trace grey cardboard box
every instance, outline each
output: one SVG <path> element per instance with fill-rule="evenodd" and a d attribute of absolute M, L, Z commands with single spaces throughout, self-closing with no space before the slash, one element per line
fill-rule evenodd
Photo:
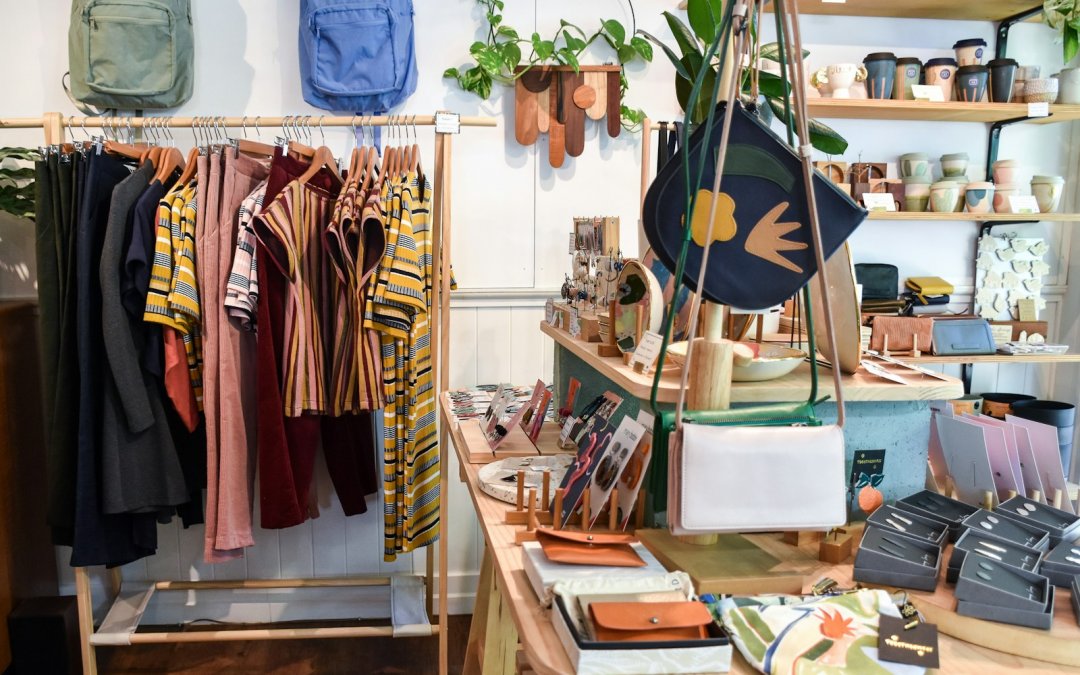
<path fill-rule="evenodd" d="M 1048 599 L 1046 608 L 1040 611 L 1019 610 L 967 601 L 958 601 L 956 613 L 964 616 L 1033 628 L 1048 630 L 1052 627 L 1054 612 L 1054 597 L 1052 593 Z"/>
<path fill-rule="evenodd" d="M 936 520 L 929 518 L 889 505 L 884 505 L 874 511 L 867 520 L 867 523 L 886 530 L 891 530 L 905 537 L 934 544 L 940 547 L 946 543 L 949 533 L 949 529 L 947 525 Z"/>
<path fill-rule="evenodd" d="M 1080 575 L 1080 542 L 1065 541 L 1059 544 L 1045 558 L 1039 571 L 1051 581 L 1055 586 L 1068 587 L 1076 575 Z"/>
<path fill-rule="evenodd" d="M 978 510 L 977 508 L 949 498 L 929 490 L 924 490 L 897 501 L 895 506 L 901 510 L 910 511 L 921 516 L 933 519 L 949 526 L 950 530 L 950 540 L 955 540 L 961 532 L 963 519 Z"/>
<path fill-rule="evenodd" d="M 1032 572 L 1037 572 L 1045 552 L 1027 547 L 971 529 L 967 528 L 954 545 L 946 571 L 946 581 L 955 584 L 961 566 L 967 554 L 982 551 L 982 557 Z"/>
<path fill-rule="evenodd" d="M 1050 546 L 1056 546 L 1065 539 L 1074 539 L 1080 536 L 1080 517 L 1070 513 L 1018 495 L 1003 502 L 993 509 L 994 511 L 1015 521 L 1032 524 L 1040 528 L 1047 530 L 1050 536 Z"/>
<path fill-rule="evenodd" d="M 961 568 L 954 595 L 957 599 L 984 605 L 992 605 L 1010 609 L 1038 612 L 1045 609 L 1048 597 L 1052 597 L 1055 591 L 1045 576 L 1021 570 L 976 556 L 972 555 L 966 557 Z"/>
<path fill-rule="evenodd" d="M 930 591 L 936 587 L 941 561 L 941 549 L 933 544 L 899 536 L 896 532 L 870 525 L 864 532 L 855 560 L 853 575 L 854 580 Z"/>
<path fill-rule="evenodd" d="M 1048 531 L 1034 524 L 1015 521 L 985 509 L 981 509 L 964 519 L 963 526 L 987 534 L 1029 547 L 1045 551 L 1049 550 L 1049 535 Z"/>

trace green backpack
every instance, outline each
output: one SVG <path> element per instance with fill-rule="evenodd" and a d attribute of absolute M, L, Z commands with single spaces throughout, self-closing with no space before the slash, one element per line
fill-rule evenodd
<path fill-rule="evenodd" d="M 102 108 L 127 109 L 156 109 L 176 107 L 190 98 L 193 87 L 193 64 L 194 44 L 190 0 L 73 0 L 69 33 L 70 96 L 77 102 Z"/>

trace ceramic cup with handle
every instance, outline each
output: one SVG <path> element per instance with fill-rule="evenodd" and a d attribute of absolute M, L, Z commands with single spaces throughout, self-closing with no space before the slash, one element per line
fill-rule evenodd
<path fill-rule="evenodd" d="M 914 100 L 912 86 L 920 84 L 922 72 L 922 61 L 914 57 L 901 57 L 896 60 L 896 70 L 892 98 L 899 100 Z"/>
<path fill-rule="evenodd" d="M 866 68 L 853 63 L 841 63 L 828 65 L 824 70 L 824 75 L 819 71 L 817 78 L 819 82 L 827 83 L 832 97 L 841 99 L 852 98 L 850 90 L 857 79 L 861 80 L 866 78 Z"/>
<path fill-rule="evenodd" d="M 953 100 L 954 83 L 957 66 L 956 60 L 949 58 L 935 58 L 927 61 L 924 67 L 926 84 L 937 86 L 942 90 L 944 100 L 949 101 Z"/>
<path fill-rule="evenodd" d="M 993 212 L 993 200 L 995 189 L 994 183 L 988 182 L 974 182 L 968 184 L 965 196 L 965 211 L 969 213 L 978 214 L 987 214 Z"/>
<path fill-rule="evenodd" d="M 1015 60 L 1007 58 L 993 59 L 987 65 L 990 71 L 990 101 L 997 103 L 1008 103 L 1013 101 L 1018 64 Z"/>
<path fill-rule="evenodd" d="M 985 40 L 981 38 L 958 40 L 953 47 L 956 53 L 956 60 L 959 66 L 977 65 L 981 65 L 987 44 Z"/>
<path fill-rule="evenodd" d="M 892 52 L 882 52 L 868 54 L 864 59 L 863 63 L 867 73 L 865 82 L 869 99 L 887 99 L 892 97 L 896 73 L 897 57 Z"/>
<path fill-rule="evenodd" d="M 1031 182 L 1031 190 L 1039 205 L 1040 213 L 1051 213 L 1057 211 L 1063 191 L 1065 180 L 1060 176 L 1044 176 L 1036 175 Z"/>

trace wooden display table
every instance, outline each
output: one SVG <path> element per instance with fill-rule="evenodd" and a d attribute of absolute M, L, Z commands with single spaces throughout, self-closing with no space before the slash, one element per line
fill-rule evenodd
<path fill-rule="evenodd" d="M 486 542 L 463 673 L 467 675 L 512 675 L 517 669 L 519 641 L 524 660 L 532 671 L 540 675 L 569 675 L 573 668 L 552 626 L 549 611 L 541 606 L 524 572 L 521 546 L 514 544 L 514 534 L 522 527 L 505 524 L 504 515 L 512 506 L 488 496 L 480 490 L 478 483 L 479 466 L 467 462 L 470 451 L 451 414 L 446 394 L 439 398 L 441 422 L 448 431 L 461 467 L 461 478 L 466 484 Z M 1025 673 L 1055 673 L 1080 671 L 1025 658 L 1000 653 L 942 635 L 940 646 L 942 673 L 978 673 L 982 675 L 1011 675 L 1014 670 L 1023 669 Z M 823 567 L 820 573 L 850 585 L 851 565 L 847 564 Z M 749 675 L 756 672 L 735 650 L 730 673 Z M 756 535 L 760 537 L 779 539 L 779 535 Z M 992 628 L 994 624 L 979 622 L 983 627 Z M 1058 622 L 1069 617 L 1059 616 Z"/>

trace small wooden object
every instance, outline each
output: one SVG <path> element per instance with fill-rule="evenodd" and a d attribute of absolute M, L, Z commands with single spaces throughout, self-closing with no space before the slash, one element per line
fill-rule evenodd
<path fill-rule="evenodd" d="M 505 516 L 505 523 L 515 525 L 527 525 L 532 519 L 543 525 L 552 525 L 552 515 L 548 509 L 547 491 L 550 485 L 550 474 L 549 470 L 544 471 L 542 504 L 539 513 L 535 508 L 535 488 L 530 488 L 528 508 L 526 507 L 524 494 L 525 476 L 525 470 L 519 469 L 517 473 L 517 492 L 515 509 L 507 512 Z"/>
<path fill-rule="evenodd" d="M 785 531 L 782 536 L 782 541 L 787 544 L 799 547 L 806 545 L 812 544 L 821 540 L 822 536 L 822 532 L 812 531 Z"/>
<path fill-rule="evenodd" d="M 1055 488 L 1052 504 L 1053 508 L 1061 509 L 1064 501 L 1064 492 L 1059 488 Z"/>
<path fill-rule="evenodd" d="M 821 172 L 833 183 L 839 185 L 845 182 L 848 169 L 848 165 L 846 162 L 824 161 L 815 161 L 814 166 Z"/>
<path fill-rule="evenodd" d="M 536 142 L 539 132 L 536 108 L 538 104 L 537 96 L 528 90 L 523 81 L 519 79 L 515 88 L 515 137 L 518 143 L 525 145 L 531 145 Z"/>
<path fill-rule="evenodd" d="M 914 333 L 913 338 L 913 342 L 912 357 L 917 358 L 921 357 L 921 352 L 919 346 L 918 335 Z"/>
<path fill-rule="evenodd" d="M 583 492 L 581 501 L 580 526 L 582 531 L 587 531 L 591 529 L 589 525 L 589 516 L 591 504 L 591 497 L 590 490 L 587 489 Z"/>
<path fill-rule="evenodd" d="M 606 93 L 606 105 L 607 103 L 606 118 L 608 135 L 613 138 L 618 137 L 621 130 L 621 86 L 620 81 L 621 69 L 607 72 Z"/>
<path fill-rule="evenodd" d="M 553 525 L 554 529 L 558 530 L 562 529 L 561 522 L 562 522 L 561 515 L 563 509 L 564 493 L 565 489 L 560 487 L 555 491 L 554 508 L 553 510 L 554 514 Z"/>
<path fill-rule="evenodd" d="M 1041 490 L 1033 490 L 1030 497 L 1034 501 L 1039 502 L 1043 502 L 1043 498 Z"/>
<path fill-rule="evenodd" d="M 983 492 L 982 500 L 980 504 L 981 507 L 987 510 L 993 510 L 995 503 L 995 497 L 993 491 L 987 490 Z"/>
<path fill-rule="evenodd" d="M 851 535 L 840 530 L 832 530 L 821 543 L 819 547 L 819 559 L 823 562 L 831 564 L 840 564 L 849 558 L 852 553 L 852 546 L 853 540 Z"/>
<path fill-rule="evenodd" d="M 579 108 L 586 110 L 592 107 L 595 102 L 597 97 L 595 89 L 587 84 L 583 84 L 576 88 L 573 94 L 573 103 Z"/>
<path fill-rule="evenodd" d="M 573 99 L 574 94 L 583 82 L 583 74 L 570 71 L 562 73 L 562 85 L 563 89 L 562 100 L 562 113 L 565 117 L 565 142 L 566 152 L 572 157 L 578 157 L 583 153 L 585 145 L 585 113 L 584 109 L 574 104 Z"/>
<path fill-rule="evenodd" d="M 565 144 L 566 135 L 565 126 L 559 120 L 559 115 L 558 111 L 561 85 L 556 86 L 556 82 L 562 79 L 554 77 L 552 86 L 548 89 L 549 110 L 548 133 L 549 155 L 549 162 L 552 167 L 559 168 L 564 164 L 566 151 Z"/>
<path fill-rule="evenodd" d="M 585 72 L 585 83 L 593 89 L 594 93 L 594 101 L 586 110 L 586 114 L 588 118 L 596 121 L 603 119 L 606 113 L 606 102 L 607 78 L 605 73 L 599 72 Z"/>
<path fill-rule="evenodd" d="M 535 488 L 530 488 L 528 498 L 528 505 L 526 525 L 526 531 L 515 532 L 515 542 L 519 544 L 525 541 L 536 541 L 536 531 L 539 524 L 536 512 L 536 492 Z"/>
<path fill-rule="evenodd" d="M 541 508 L 544 513 L 548 513 L 550 505 L 550 497 L 549 497 L 551 473 L 549 469 L 545 469 L 543 473 L 542 485 Z"/>
<path fill-rule="evenodd" d="M 612 531 L 616 531 L 618 524 L 618 489 L 616 488 L 612 490 L 608 503 L 608 529 Z"/>

